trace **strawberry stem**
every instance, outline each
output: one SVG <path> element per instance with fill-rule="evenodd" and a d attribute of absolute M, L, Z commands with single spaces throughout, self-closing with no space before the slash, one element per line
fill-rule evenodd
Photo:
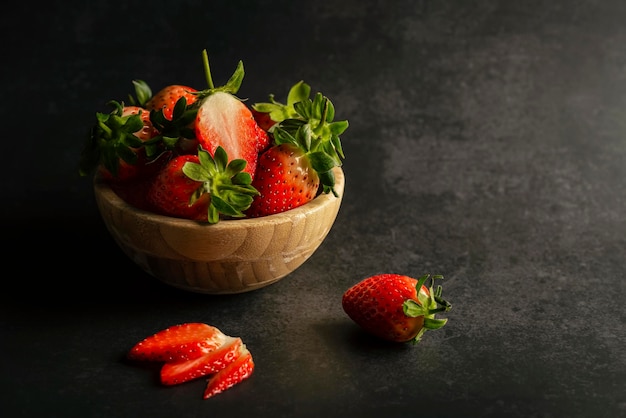
<path fill-rule="evenodd" d="M 205 48 L 202 52 L 203 65 L 204 67 L 207 84 L 209 88 L 210 89 L 214 89 L 214 82 L 213 82 L 209 63 L 208 54 Z"/>

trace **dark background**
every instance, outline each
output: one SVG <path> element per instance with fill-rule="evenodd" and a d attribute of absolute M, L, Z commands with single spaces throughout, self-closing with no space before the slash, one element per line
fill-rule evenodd
<path fill-rule="evenodd" d="M 0 414 L 6 417 L 193 417 L 221 415 L 271 417 L 415 416 L 440 417 L 626 417 L 626 284 L 626 3 L 622 1 L 256 1 L 224 1 L 82 2 L 10 3 L 0 15 L 2 99 L 2 217 L 4 267 L 0 327 Z M 77 162 L 87 130 L 109 99 L 124 100 L 138 77 L 157 89 L 173 83 L 205 87 L 200 51 L 207 48 L 215 83 L 224 83 L 241 58 L 247 71 L 239 95 L 255 103 L 274 93 L 283 100 L 290 86 L 302 79 L 332 99 L 339 119 L 349 119 L 350 127 L 344 134 L 346 193 L 336 224 L 318 251 L 292 275 L 264 289 L 233 296 L 207 296 L 169 288 L 142 272 L 123 255 L 106 232 L 94 202 L 90 180 L 78 177 Z M 258 366 L 249 381 L 204 402 L 202 380 L 170 388 L 159 387 L 156 369 L 135 367 L 123 361 L 127 350 L 140 339 L 173 323 L 203 321 L 244 339 Z M 385 344 L 363 334 L 341 310 L 341 294 L 360 279 L 382 272 L 444 274 L 444 295 L 454 304 L 446 328 L 427 334 L 418 346 Z"/>

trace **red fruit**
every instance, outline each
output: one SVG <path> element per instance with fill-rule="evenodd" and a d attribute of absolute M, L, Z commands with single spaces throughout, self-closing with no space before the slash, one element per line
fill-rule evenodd
<path fill-rule="evenodd" d="M 382 274 L 369 277 L 354 285 L 345 292 L 342 299 L 342 306 L 347 315 L 357 324 L 368 332 L 383 339 L 395 342 L 418 341 L 427 329 L 438 329 L 445 325 L 447 319 L 435 319 L 435 313 L 450 310 L 450 304 L 441 298 L 441 286 L 435 289 L 423 285 L 430 275 L 424 275 L 417 280 L 408 276 L 397 274 Z M 432 276 L 432 281 L 443 276 Z"/>
<path fill-rule="evenodd" d="M 96 119 L 81 155 L 79 169 L 81 176 L 97 172 L 108 180 L 124 181 L 136 178 L 144 169 L 149 162 L 144 146 L 146 141 L 150 140 L 158 134 L 151 122 L 148 111 L 136 106 L 123 106 L 120 102 L 112 101 L 108 103 L 115 108 L 111 113 L 96 113 Z M 151 150 L 155 147 L 151 146 Z"/>
<path fill-rule="evenodd" d="M 237 98 L 231 94 L 223 92 L 215 92 L 206 97 L 198 109 L 195 124 L 196 137 L 201 147 L 213 154 L 219 146 L 223 147 L 230 159 L 243 159 L 248 163 L 243 171 L 253 176 L 255 172 L 259 152 L 266 148 L 269 144 L 268 134 L 257 124 L 249 108 Z"/>
<path fill-rule="evenodd" d="M 149 165 L 149 161 L 143 148 L 129 147 L 130 150 L 136 154 L 136 160 L 133 164 L 126 162 L 120 157 L 116 175 L 101 164 L 98 170 L 104 179 L 123 182 L 140 177 L 145 177 L 153 173 L 158 169 L 158 165 Z M 139 115 L 143 123 L 142 127 L 132 134 L 138 138 L 143 142 L 155 137 L 158 133 L 151 123 L 148 111 L 138 106 L 124 106 L 122 109 L 122 117 L 127 117 L 133 115 Z"/>
<path fill-rule="evenodd" d="M 215 152 L 215 156 L 211 156 L 207 150 L 199 149 L 197 155 L 180 155 L 172 159 L 157 175 L 149 187 L 147 193 L 147 200 L 154 211 L 164 215 L 212 223 L 216 223 L 224 216 L 236 218 L 245 216 L 243 212 L 249 207 L 254 197 L 258 192 L 251 185 L 252 180 L 249 174 L 242 171 L 246 164 L 245 160 L 239 159 L 228 161 L 228 157 L 221 145 Z"/>
<path fill-rule="evenodd" d="M 147 189 L 147 200 L 154 211 L 162 215 L 195 220 L 207 220 L 210 197 L 204 190 L 204 183 L 190 179 L 183 171 L 183 166 L 188 162 L 199 163 L 198 155 L 179 155 L 171 159 L 157 174 Z"/>
<path fill-rule="evenodd" d="M 108 184 L 114 192 L 123 200 L 127 203 L 137 208 L 150 211 L 151 207 L 147 200 L 146 191 L 152 180 L 148 178 L 140 178 L 132 181 L 118 182 L 113 181 Z"/>
<path fill-rule="evenodd" d="M 149 111 L 156 110 L 162 110 L 165 118 L 171 120 L 172 118 L 174 108 L 177 102 L 181 97 L 185 97 L 188 106 L 192 105 L 197 100 L 197 96 L 194 94 L 198 90 L 185 85 L 176 85 L 170 85 L 165 87 L 155 94 L 151 99 L 146 102 L 146 107 Z"/>
<path fill-rule="evenodd" d="M 223 344 L 214 350 L 198 358 L 186 361 L 178 362 L 170 362 L 166 363 L 162 366 L 160 374 L 161 382 L 165 385 L 174 385 L 179 384 L 218 372 L 236 359 L 243 344 L 241 338 L 226 336 Z"/>
<path fill-rule="evenodd" d="M 312 167 L 309 160 L 303 151 L 295 145 L 284 143 L 270 148 L 260 155 L 257 169 L 252 184 L 260 194 L 254 198 L 251 206 L 245 213 L 251 217 L 258 217 L 278 213 L 301 206 L 312 200 L 317 194 L 320 182 L 318 174 Z"/>
<path fill-rule="evenodd" d="M 239 354 L 235 361 L 229 364 L 210 378 L 205 389 L 203 398 L 207 399 L 226 390 L 248 378 L 253 372 L 255 365 L 250 351 L 244 345 L 239 348 Z"/>
<path fill-rule="evenodd" d="M 265 131 L 269 131 L 271 127 L 275 125 L 276 123 L 271 117 L 269 112 L 262 112 L 251 107 L 251 112 L 255 120 L 259 126 Z"/>
<path fill-rule="evenodd" d="M 124 106 L 122 110 L 122 116 L 135 115 L 139 114 L 143 123 L 143 127 L 133 134 L 144 142 L 152 138 L 158 134 L 152 125 L 149 116 L 149 112 L 142 108 L 138 106 Z"/>
<path fill-rule="evenodd" d="M 185 361 L 199 358 L 217 348 L 223 345 L 226 340 L 227 336 L 215 327 L 202 323 L 186 323 L 172 326 L 148 337 L 136 344 L 128 353 L 128 358 L 132 360 L 153 361 L 158 362 Z"/>

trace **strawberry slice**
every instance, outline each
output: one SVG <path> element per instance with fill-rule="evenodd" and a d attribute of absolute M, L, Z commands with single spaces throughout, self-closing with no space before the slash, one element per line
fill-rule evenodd
<path fill-rule="evenodd" d="M 243 102 L 233 95 L 222 91 L 209 94 L 202 102 L 197 113 L 195 125 L 196 138 L 201 146 L 213 155 L 215 151 L 219 146 L 223 147 L 230 159 L 243 159 L 247 161 L 247 166 L 242 170 L 254 176 L 259 152 L 267 147 L 270 141 L 268 134 L 258 125 L 251 111 Z"/>
<path fill-rule="evenodd" d="M 235 361 L 232 362 L 211 377 L 208 382 L 204 392 L 203 398 L 207 399 L 228 389 L 251 376 L 255 365 L 251 354 L 244 344 L 239 348 L 239 354 Z"/>
<path fill-rule="evenodd" d="M 150 336 L 137 343 L 128 353 L 128 358 L 134 360 L 164 362 L 176 362 L 196 359 L 223 345 L 226 340 L 227 336 L 221 332 L 218 328 L 202 323 L 185 323 L 169 327 Z"/>
<path fill-rule="evenodd" d="M 224 342 L 221 346 L 199 358 L 186 361 L 165 363 L 161 369 L 160 375 L 162 384 L 169 386 L 179 384 L 218 372 L 236 359 L 243 344 L 242 339 L 238 337 L 227 336 Z"/>

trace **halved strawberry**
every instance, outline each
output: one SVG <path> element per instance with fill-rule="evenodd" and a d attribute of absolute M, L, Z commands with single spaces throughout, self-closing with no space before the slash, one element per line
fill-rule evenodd
<path fill-rule="evenodd" d="M 135 360 L 162 362 L 181 361 L 185 361 L 198 358 L 223 345 L 226 340 L 227 336 L 221 332 L 218 328 L 202 323 L 185 323 L 169 327 L 146 338 L 134 345 L 128 353 L 128 359 Z"/>
<path fill-rule="evenodd" d="M 204 392 L 203 398 L 207 399 L 228 389 L 248 378 L 252 375 L 255 365 L 251 354 L 245 345 L 242 345 L 239 350 L 238 357 L 232 362 L 211 377 L 208 382 Z"/>
<path fill-rule="evenodd" d="M 243 344 L 241 337 L 235 337 L 227 336 L 223 344 L 214 350 L 198 358 L 186 361 L 165 363 L 162 367 L 160 373 L 161 382 L 165 385 L 174 385 L 179 384 L 218 372 L 236 359 Z"/>
<path fill-rule="evenodd" d="M 255 171 L 259 152 L 269 146 L 269 138 L 267 133 L 258 125 L 249 108 L 234 95 L 221 91 L 217 91 L 204 98 L 198 110 L 195 123 L 196 138 L 201 146 L 213 154 L 219 145 L 223 147 L 231 159 L 243 159 L 247 161 L 247 167 L 243 170 L 253 176 Z"/>

